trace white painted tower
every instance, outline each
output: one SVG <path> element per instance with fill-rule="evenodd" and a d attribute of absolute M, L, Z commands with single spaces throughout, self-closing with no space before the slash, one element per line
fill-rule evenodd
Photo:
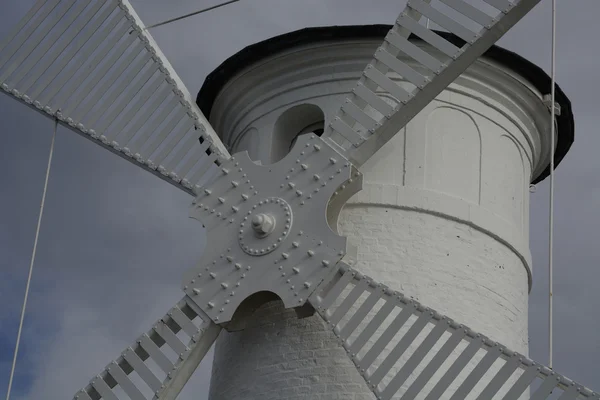
<path fill-rule="evenodd" d="M 535 66 L 512 53 L 494 47 L 424 110 L 362 167 L 364 178 L 363 190 L 348 202 L 340 217 L 338 230 L 358 247 L 356 268 L 523 354 L 528 354 L 528 292 L 531 282 L 531 258 L 529 248 L 529 184 L 545 177 L 550 159 L 549 110 L 542 97 L 549 91 L 549 77 Z M 386 26 L 311 28 L 254 45 L 228 60 L 208 78 L 200 94 L 201 107 L 232 153 L 247 150 L 251 158 L 267 165 L 284 157 L 298 133 L 319 132 L 337 111 L 390 27 Z M 317 316 L 300 319 L 275 301 L 256 311 L 262 318 L 255 318 L 244 332 L 222 333 L 217 342 L 210 393 L 211 400 L 261 399 L 370 399 L 374 397 L 324 322 Z M 572 140 L 572 114 L 563 107 L 558 129 L 557 162 L 564 156 Z M 557 92 L 565 105 L 569 103 L 561 91 Z"/>

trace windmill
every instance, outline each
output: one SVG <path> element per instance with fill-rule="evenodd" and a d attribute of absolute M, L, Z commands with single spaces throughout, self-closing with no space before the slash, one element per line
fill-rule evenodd
<path fill-rule="evenodd" d="M 191 213 L 205 224 L 210 242 L 200 262 L 183 279 L 184 298 L 75 397 L 81 399 L 116 398 L 116 387 L 132 399 L 146 398 L 128 377 L 134 370 L 158 398 L 175 398 L 221 330 L 242 329 L 245 317 L 271 293 L 277 295 L 288 308 L 314 309 L 327 321 L 378 398 L 392 398 L 414 366 L 446 332 L 451 336 L 404 396 L 418 393 L 458 344 L 467 341 L 469 351 L 455 362 L 434 390 L 441 393 L 463 368 L 470 352 L 485 352 L 479 368 L 471 372 L 458 390 L 457 399 L 467 394 L 495 360 L 505 364 L 484 390 L 480 398 L 491 398 L 516 371 L 520 373 L 505 398 L 518 398 L 535 379 L 543 381 L 532 397 L 545 398 L 556 388 L 566 391 L 561 398 L 598 398 L 596 394 L 421 305 L 359 273 L 346 256 L 347 241 L 330 230 L 346 200 L 361 188 L 359 167 L 538 2 L 484 1 L 490 8 L 480 9 L 460 0 L 443 2 L 479 25 L 478 31 L 461 25 L 424 1 L 412 0 L 399 18 L 350 98 L 321 136 L 300 136 L 290 154 L 274 166 L 258 166 L 243 154 L 230 156 L 126 1 L 108 1 L 40 0 L 1 45 L 0 81 L 3 91 L 124 158 L 196 196 Z M 377 385 L 388 372 L 387 367 L 426 326 L 434 326 L 419 350 L 385 386 Z M 399 328 L 412 315 L 420 322 L 407 332 L 389 328 L 363 356 L 359 356 L 387 312 L 402 309 L 393 327 Z M 423 15 L 463 39 L 464 44 L 453 44 L 417 22 Z M 406 38 L 412 32 L 446 56 L 441 60 L 412 45 Z M 375 371 L 369 369 L 386 342 L 398 339 L 398 346 Z M 402 52 L 432 73 L 423 76 L 396 58 Z M 415 87 L 403 88 L 386 77 L 388 69 L 406 78 Z M 374 94 L 380 86 L 398 102 L 394 107 Z M 159 377 L 144 363 L 148 358 L 157 363 L 164 375 Z M 164 355 L 165 345 L 180 354 L 175 363 Z M 372 317 L 370 308 L 380 300 L 386 305 Z M 367 106 L 376 111 L 375 118 L 364 111 Z"/>

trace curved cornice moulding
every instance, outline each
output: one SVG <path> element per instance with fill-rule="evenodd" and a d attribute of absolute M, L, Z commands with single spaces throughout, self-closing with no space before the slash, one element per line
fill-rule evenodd
<path fill-rule="evenodd" d="M 363 189 L 348 201 L 346 207 L 350 208 L 367 205 L 373 207 L 387 207 L 435 215 L 462 223 L 485 233 L 506 246 L 522 261 L 527 273 L 529 291 L 532 286 L 532 259 L 528 243 L 520 230 L 515 228 L 513 224 L 486 208 L 457 197 L 427 189 L 396 185 L 371 183 L 363 183 Z"/>

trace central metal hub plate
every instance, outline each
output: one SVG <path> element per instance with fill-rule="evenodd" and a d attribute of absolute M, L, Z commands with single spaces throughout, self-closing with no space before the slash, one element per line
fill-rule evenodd
<path fill-rule="evenodd" d="M 240 228 L 238 232 L 238 242 L 243 251 L 252 256 L 261 256 L 270 253 L 276 249 L 282 244 L 289 234 L 293 221 L 292 209 L 286 201 L 280 198 L 274 197 L 270 197 L 259 201 L 252 206 L 240 223 Z"/>
<path fill-rule="evenodd" d="M 276 294 L 287 308 L 302 306 L 319 283 L 335 272 L 335 266 L 346 252 L 346 238 L 339 236 L 328 224 L 328 208 L 331 203 L 338 212 L 346 199 L 360 189 L 361 175 L 346 159 L 316 135 L 302 135 L 285 158 L 273 165 L 259 165 L 250 160 L 246 152 L 236 154 L 223 164 L 213 180 L 197 191 L 190 216 L 201 221 L 206 229 L 207 242 L 198 265 L 185 273 L 182 287 L 185 293 L 216 323 L 229 322 L 239 305 L 250 296 L 258 292 L 270 292 Z"/>

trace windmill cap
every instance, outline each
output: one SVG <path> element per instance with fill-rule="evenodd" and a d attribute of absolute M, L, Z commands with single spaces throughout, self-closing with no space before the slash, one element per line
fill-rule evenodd
<path fill-rule="evenodd" d="M 345 26 L 311 27 L 273 37 L 246 47 L 226 60 L 207 76 L 203 85 L 198 94 L 196 102 L 202 112 L 209 118 L 215 100 L 222 89 L 230 80 L 247 67 L 280 52 L 300 46 L 322 42 L 340 41 L 351 39 L 383 39 L 392 27 L 391 25 L 354 25 Z M 516 53 L 494 45 L 483 56 L 515 72 L 529 82 L 542 94 L 551 93 L 551 78 L 544 70 Z M 555 92 L 555 98 L 561 111 L 557 117 L 557 139 L 554 157 L 555 166 L 558 166 L 569 150 L 574 140 L 574 120 L 571 102 L 557 84 Z M 464 41 L 451 33 L 436 31 L 441 37 L 458 46 L 464 45 Z M 550 164 L 530 183 L 536 184 L 550 175 Z M 411 35 L 412 40 L 420 38 Z"/>

